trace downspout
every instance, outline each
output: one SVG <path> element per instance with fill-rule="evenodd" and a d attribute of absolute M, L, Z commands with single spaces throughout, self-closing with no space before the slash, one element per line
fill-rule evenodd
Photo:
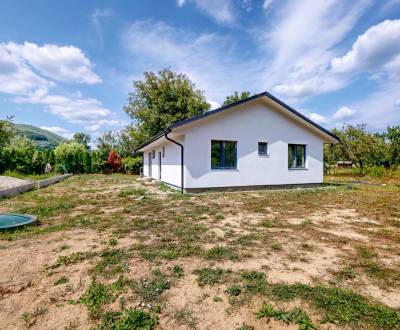
<path fill-rule="evenodd" d="M 181 192 L 183 195 L 184 189 L 184 146 L 180 143 L 168 137 L 168 133 L 171 131 L 167 131 L 164 136 L 165 136 L 166 139 L 179 146 L 181 150 Z"/>

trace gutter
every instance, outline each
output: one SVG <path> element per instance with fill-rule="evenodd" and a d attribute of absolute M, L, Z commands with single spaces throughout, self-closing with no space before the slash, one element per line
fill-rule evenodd
<path fill-rule="evenodd" d="M 164 137 L 171 142 L 179 146 L 181 150 L 181 192 L 183 195 L 184 189 L 184 146 L 180 143 L 168 137 L 168 133 L 172 132 L 170 130 L 165 132 Z"/>

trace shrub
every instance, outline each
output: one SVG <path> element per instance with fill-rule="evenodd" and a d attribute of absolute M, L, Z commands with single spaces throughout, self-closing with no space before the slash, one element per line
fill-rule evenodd
<path fill-rule="evenodd" d="M 109 168 L 112 172 L 119 172 L 122 162 L 121 163 L 121 158 L 117 152 L 113 151 L 111 151 L 107 159 L 107 164 Z"/>
<path fill-rule="evenodd" d="M 57 169 L 63 171 L 71 173 L 82 173 L 85 171 L 83 163 L 84 158 L 84 154 L 87 152 L 85 146 L 76 142 L 69 143 L 63 143 L 57 146 L 54 152 L 57 165 Z"/>
<path fill-rule="evenodd" d="M 385 174 L 385 168 L 382 166 L 371 166 L 373 167 L 368 167 L 363 170 L 364 174 L 375 177 L 383 177 Z"/>
<path fill-rule="evenodd" d="M 143 163 L 142 161 L 142 157 L 138 156 L 134 157 L 127 156 L 129 157 L 124 157 L 122 160 L 122 171 L 124 171 L 126 173 L 135 174 L 139 174 L 140 170 L 140 166 L 141 167 Z"/>

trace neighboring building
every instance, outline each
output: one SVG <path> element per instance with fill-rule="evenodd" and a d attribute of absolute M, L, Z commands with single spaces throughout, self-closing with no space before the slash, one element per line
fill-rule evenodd
<path fill-rule="evenodd" d="M 143 173 L 145 177 L 150 177 L 186 191 L 200 191 L 212 188 L 259 188 L 269 186 L 319 184 L 323 182 L 323 143 L 336 143 L 339 139 L 334 134 L 323 128 L 268 93 L 264 92 L 241 101 L 173 124 L 139 147 L 135 152 L 143 152 Z"/>

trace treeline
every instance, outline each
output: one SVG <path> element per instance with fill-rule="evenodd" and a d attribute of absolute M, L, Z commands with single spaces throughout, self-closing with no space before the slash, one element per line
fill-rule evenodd
<path fill-rule="evenodd" d="M 346 125 L 339 129 L 334 129 L 331 131 L 340 138 L 340 142 L 334 145 L 325 145 L 324 150 L 324 163 L 330 165 L 334 165 L 339 161 L 351 161 L 358 169 L 360 173 L 366 173 L 372 170 L 371 168 L 380 172 L 385 169 L 400 167 L 400 126 L 396 126 L 388 127 L 384 132 L 378 133 L 368 132 L 366 124 L 354 125 Z"/>
<path fill-rule="evenodd" d="M 83 133 L 76 133 L 71 141 L 60 144 L 53 150 L 40 150 L 31 140 L 16 135 L 11 121 L 8 119 L 0 122 L 0 132 L 3 127 L 0 146 L 0 173 L 7 171 L 15 171 L 24 174 L 43 174 L 50 164 L 51 172 L 64 173 L 74 173 L 78 174 L 89 173 L 108 173 L 113 172 L 138 173 L 142 162 L 141 157 L 131 157 L 130 152 L 131 148 L 125 144 L 129 143 L 129 139 L 125 136 L 126 132 L 122 132 L 114 134 L 109 132 L 97 139 L 96 151 L 89 148 L 90 137 Z"/>

